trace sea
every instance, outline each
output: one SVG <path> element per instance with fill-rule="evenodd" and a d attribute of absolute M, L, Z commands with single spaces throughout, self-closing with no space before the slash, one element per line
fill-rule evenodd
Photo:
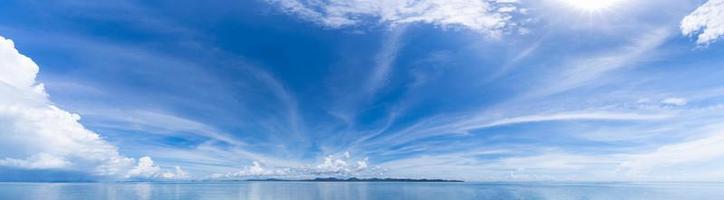
<path fill-rule="evenodd" d="M 225 200 L 230 199 L 253 200 L 445 200 L 528 199 L 555 199 L 616 200 L 633 199 L 678 200 L 683 199 L 704 200 L 708 199 L 717 200 L 724 200 L 724 184 L 720 183 L 542 183 L 538 182 L 528 183 L 478 183 L 474 182 L 452 183 L 380 182 L 230 182 L 216 183 L 200 182 L 178 183 L 163 183 L 134 182 L 130 183 L 0 183 L 0 200 L 103 200 Z"/>

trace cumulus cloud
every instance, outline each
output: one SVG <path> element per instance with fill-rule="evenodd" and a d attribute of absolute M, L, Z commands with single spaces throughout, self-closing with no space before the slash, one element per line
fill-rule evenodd
<path fill-rule="evenodd" d="M 154 165 L 154 163 L 150 157 L 143 157 L 139 159 L 137 166 L 130 170 L 127 176 L 130 177 L 151 177 L 155 175 L 160 171 L 160 167 Z"/>
<path fill-rule="evenodd" d="M 215 174 L 211 176 L 214 178 L 239 178 L 260 177 L 274 177 L 285 176 L 291 174 L 292 169 L 288 168 L 268 168 L 264 167 L 262 163 L 258 161 L 253 161 L 251 165 L 243 168 L 240 170 L 223 174 Z"/>
<path fill-rule="evenodd" d="M 320 163 L 314 165 L 310 165 L 291 167 L 278 167 L 266 166 L 259 161 L 253 161 L 251 165 L 244 167 L 240 170 L 223 174 L 212 174 L 211 179 L 234 179 L 257 178 L 261 177 L 296 178 L 327 177 L 365 177 L 369 176 L 380 175 L 384 170 L 379 167 L 370 167 L 367 158 L 357 160 L 353 159 L 349 153 L 345 152 L 344 154 L 336 156 L 330 155 L 323 158 Z"/>
<path fill-rule="evenodd" d="M 2 150 L 0 164 L 11 167 L 41 169 L 67 168 L 71 167 L 86 170 L 85 166 L 103 166 L 91 169 L 97 174 L 104 175 L 117 173 L 119 169 L 131 164 L 131 160 L 119 155 L 116 148 L 106 142 L 95 133 L 86 129 L 79 123 L 80 115 L 67 112 L 55 106 L 50 102 L 42 84 L 36 83 L 35 78 L 40 68 L 29 58 L 22 55 L 15 49 L 12 41 L 0 37 L 0 72 L 0 96 L 4 97 L 0 99 L 0 135 L 3 139 L 1 143 Z"/>
<path fill-rule="evenodd" d="M 139 159 L 137 164 L 134 168 L 130 170 L 126 176 L 126 178 L 137 179 L 185 179 L 189 178 L 188 173 L 183 170 L 178 166 L 175 167 L 175 171 L 162 171 L 161 167 L 155 165 L 153 160 L 149 156 L 144 156 Z"/>
<path fill-rule="evenodd" d="M 40 67 L 29 58 L 19 53 L 11 40 L 0 37 L 0 92 L 0 135 L 0 166 L 22 169 L 45 170 L 72 170 L 89 173 L 89 175 L 98 176 L 121 177 L 135 164 L 133 159 L 120 155 L 116 147 L 108 143 L 96 133 L 87 129 L 79 122 L 81 116 L 63 110 L 55 106 L 49 99 L 43 85 L 35 80 Z"/>
<path fill-rule="evenodd" d="M 286 12 L 327 27 L 336 28 L 364 24 L 374 20 L 380 23 L 394 26 L 402 24 L 415 23 L 426 23 L 444 27 L 462 27 L 496 36 L 507 28 L 515 26 L 515 23 L 511 21 L 512 13 L 518 10 L 516 6 L 518 1 L 512 0 L 413 0 L 390 1 L 382 0 L 333 0 L 329 1 L 311 0 L 266 0 L 280 7 Z"/>
<path fill-rule="evenodd" d="M 699 7 L 683 19 L 681 23 L 681 30 L 684 35 L 697 37 L 697 44 L 704 45 L 712 43 L 724 35 L 724 0 L 710 0 Z"/>
<path fill-rule="evenodd" d="M 367 169 L 367 164 L 368 158 L 354 162 L 349 161 L 350 155 L 347 151 L 343 156 L 343 158 L 339 158 L 332 156 L 328 156 L 323 159 L 323 162 L 316 166 L 316 172 L 322 174 L 353 174 Z"/>

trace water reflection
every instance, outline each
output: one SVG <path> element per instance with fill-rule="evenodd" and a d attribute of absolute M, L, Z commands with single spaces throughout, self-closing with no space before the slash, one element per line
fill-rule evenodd
<path fill-rule="evenodd" d="M 0 199 L 25 200 L 61 200 L 94 199 L 127 200 L 125 199 L 156 200 L 178 199 L 183 200 L 229 199 L 256 200 L 276 199 L 283 200 L 330 200 L 339 199 L 362 200 L 398 200 L 417 199 L 424 200 L 453 199 L 458 200 L 501 199 L 692 199 L 718 199 L 724 195 L 724 185 L 720 184 L 554 184 L 493 184 L 471 183 L 321 183 L 299 182 L 240 182 L 236 183 L 0 183 Z"/>
<path fill-rule="evenodd" d="M 248 193 L 248 196 L 247 196 L 249 200 L 257 200 L 261 199 L 261 193 L 262 193 L 260 184 L 257 182 L 251 182 L 248 187 L 249 189 L 247 193 Z M 243 190 L 240 190 L 240 193 L 243 193 Z"/>
<path fill-rule="evenodd" d="M 31 193 L 28 195 L 34 196 L 34 199 L 36 199 L 57 200 L 60 195 L 60 184 L 45 184 L 37 186 L 37 190 L 38 192 Z M 30 187 L 33 185 L 28 185 L 26 186 Z"/>
<path fill-rule="evenodd" d="M 148 183 L 138 183 L 140 184 L 135 184 L 134 187 L 135 193 L 137 197 L 136 199 L 143 200 L 150 200 L 151 194 L 151 185 Z"/>

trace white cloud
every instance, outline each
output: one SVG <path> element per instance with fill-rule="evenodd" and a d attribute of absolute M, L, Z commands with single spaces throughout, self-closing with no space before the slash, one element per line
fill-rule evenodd
<path fill-rule="evenodd" d="M 121 130 L 140 131 L 148 133 L 167 134 L 175 134 L 184 133 L 193 134 L 224 142 L 235 145 L 242 145 L 242 142 L 234 138 L 229 134 L 221 132 L 215 128 L 203 123 L 189 119 L 166 113 L 148 110 L 108 109 L 92 109 L 83 112 L 85 116 L 90 116 L 96 119 L 95 127 L 110 128 Z"/>
<path fill-rule="evenodd" d="M 686 99 L 682 98 L 666 98 L 661 101 L 662 104 L 668 105 L 679 106 L 683 106 L 687 104 L 688 102 Z"/>
<path fill-rule="evenodd" d="M 165 172 L 161 174 L 161 178 L 168 179 L 186 179 L 190 178 L 190 175 L 179 166 L 176 166 L 174 167 L 175 171 L 173 172 Z"/>
<path fill-rule="evenodd" d="M 121 177 L 131 168 L 134 163 L 133 159 L 120 155 L 116 147 L 108 143 L 97 134 L 87 129 L 79 123 L 80 118 L 78 114 L 70 113 L 55 106 L 49 99 L 42 84 L 36 82 L 35 78 L 40 68 L 29 58 L 21 54 L 16 50 L 13 41 L 0 37 L 0 90 L 0 152 L 0 166 L 28 169 L 47 169 L 70 170 L 85 172 L 95 176 Z"/>
<path fill-rule="evenodd" d="M 161 171 L 160 167 L 156 166 L 151 158 L 146 156 L 139 159 L 137 164 L 134 168 L 129 171 L 127 176 L 130 177 L 135 177 L 150 178 L 156 176 Z"/>
<path fill-rule="evenodd" d="M 155 165 L 153 160 L 149 156 L 144 156 L 139 159 L 137 164 L 134 168 L 130 170 L 126 176 L 126 178 L 139 179 L 186 179 L 190 177 L 187 172 L 183 170 L 178 166 L 175 167 L 175 171 L 172 172 L 168 171 L 162 171 L 161 167 Z"/>
<path fill-rule="evenodd" d="M 344 159 L 333 157 L 335 156 L 328 156 L 324 158 L 323 162 L 316 166 L 317 173 L 334 174 L 347 174 L 356 172 L 367 169 L 367 159 L 356 161 L 354 164 L 347 160 L 350 154 L 346 153 Z"/>
<path fill-rule="evenodd" d="M 0 71 L 4 72 L 0 74 L 0 104 L 0 135 L 2 139 L 0 149 L 1 164 L 8 166 L 24 168 L 72 168 L 82 170 L 90 170 L 99 175 L 109 175 L 117 172 L 122 168 L 131 164 L 131 160 L 119 155 L 116 148 L 106 142 L 97 134 L 86 129 L 79 123 L 80 116 L 65 111 L 55 106 L 50 102 L 42 84 L 36 83 L 35 78 L 40 68 L 31 59 L 20 54 L 14 47 L 13 42 L 0 37 Z"/>
<path fill-rule="evenodd" d="M 440 116 L 421 121 L 409 127 L 391 135 L 380 142 L 395 144 L 402 144 L 417 139 L 434 136 L 454 133 L 465 134 L 475 130 L 510 125 L 540 122 L 559 121 L 635 121 L 658 120 L 666 119 L 675 116 L 670 113 L 636 112 L 604 111 L 590 111 L 587 110 L 583 111 L 576 111 L 534 114 L 523 115 L 504 118 L 498 117 L 492 112 L 484 112 L 461 115 Z"/>
<path fill-rule="evenodd" d="M 378 167 L 370 167 L 367 158 L 358 160 L 354 160 L 348 152 L 346 152 L 340 156 L 330 155 L 323 158 L 321 162 L 315 165 L 311 165 L 284 167 L 273 167 L 265 166 L 259 161 L 253 161 L 251 165 L 243 168 L 237 171 L 231 172 L 224 174 L 212 174 L 211 179 L 228 179 L 266 177 L 299 178 L 309 178 L 322 176 L 345 177 L 364 177 L 372 175 L 378 175 L 382 169 Z"/>
<path fill-rule="evenodd" d="M 387 37 L 383 43 L 382 49 L 378 52 L 375 58 L 375 62 L 376 64 L 373 70 L 371 75 L 367 81 L 365 89 L 367 93 L 373 94 L 379 89 L 384 86 L 389 79 L 389 74 L 393 67 L 394 63 L 397 58 L 399 50 L 403 46 L 400 41 L 406 30 L 406 27 L 401 27 L 391 31 L 390 35 Z"/>
<path fill-rule="evenodd" d="M 21 159 L 7 158 L 3 160 L 0 160 L 0 165 L 17 167 L 31 169 L 46 169 L 63 168 L 67 167 L 71 164 L 62 158 L 52 155 L 45 153 L 41 153 L 30 156 L 28 159 Z"/>
<path fill-rule="evenodd" d="M 633 38 L 630 44 L 617 48 L 612 48 L 612 50 L 590 56 L 577 56 L 572 59 L 563 65 L 564 69 L 560 74 L 556 73 L 550 77 L 547 84 L 541 86 L 533 87 L 533 91 L 530 92 L 529 96 L 545 96 L 559 93 L 595 84 L 595 81 L 600 81 L 602 77 L 609 75 L 613 72 L 630 67 L 635 67 L 635 63 L 640 61 L 649 56 L 652 51 L 667 41 L 671 33 L 669 29 L 665 28 L 658 28 L 647 32 L 642 33 Z"/>
<path fill-rule="evenodd" d="M 494 37 L 498 36 L 504 29 L 515 25 L 511 20 L 511 14 L 515 9 L 517 1 L 503 0 L 496 1 L 484 0 L 405 0 L 397 1 L 375 0 L 333 0 L 329 1 L 311 0 L 266 0 L 269 2 L 279 6 L 286 12 L 297 15 L 302 18 L 328 27 L 335 28 L 369 23 L 370 20 L 377 20 L 382 24 L 396 25 L 412 23 L 427 23 L 443 27 L 462 27 L 484 33 Z"/>
<path fill-rule="evenodd" d="M 586 120 L 609 121 L 618 121 L 641 120 L 651 120 L 664 119 L 670 117 L 670 115 L 662 114 L 650 114 L 628 113 L 595 112 L 589 113 L 561 113 L 546 115 L 534 115 L 511 118 L 493 121 L 493 122 L 468 126 L 465 127 L 465 130 L 501 126 L 514 124 L 549 121 L 575 121 Z"/>
<path fill-rule="evenodd" d="M 471 150 L 439 155 L 414 157 L 390 161 L 381 164 L 391 172 L 397 175 L 409 177 L 432 176 L 440 178 L 449 178 L 456 179 L 463 178 L 467 180 L 522 180 L 526 181 L 541 180 L 572 181 L 589 180 L 615 180 L 615 169 L 619 161 L 615 156 L 599 155 L 595 156 L 589 155 L 579 155 L 540 149 L 499 150 L 483 149 L 475 150 Z M 501 159 L 478 159 L 482 156 L 490 156 L 497 157 L 504 155 Z M 541 153 L 536 155 L 528 155 L 532 150 Z M 514 155 L 524 151 L 524 155 Z"/>
<path fill-rule="evenodd" d="M 710 0 L 699 7 L 683 19 L 681 23 L 681 30 L 684 35 L 697 37 L 697 44 L 704 45 L 712 43 L 724 35 L 724 0 Z"/>
<path fill-rule="evenodd" d="M 704 137 L 674 144 L 664 145 L 650 152 L 629 155 L 626 161 L 621 164 L 622 168 L 633 176 L 647 177 L 651 178 L 662 174 L 681 173 L 685 176 L 692 179 L 720 178 L 724 177 L 724 132 L 720 129 Z M 707 177 L 700 175 L 705 172 L 715 172 L 720 173 L 718 177 Z M 703 167 L 707 169 L 698 170 Z M 685 177 L 675 177 L 680 179 Z"/>
<path fill-rule="evenodd" d="M 211 177 L 214 178 L 239 178 L 260 177 L 274 177 L 290 175 L 292 173 L 290 168 L 265 168 L 261 162 L 257 161 L 253 161 L 251 165 L 237 171 L 224 174 L 216 174 Z"/>
<path fill-rule="evenodd" d="M 696 135 L 700 132 L 707 133 L 703 136 L 697 136 L 685 141 L 667 144 L 655 145 L 653 149 L 643 148 L 630 149 L 625 152 L 570 152 L 554 148 L 538 147 L 517 149 L 513 148 L 507 148 L 503 151 L 490 147 L 489 149 L 460 151 L 444 154 L 412 157 L 394 160 L 380 164 L 392 173 L 398 175 L 416 177 L 431 175 L 443 176 L 453 178 L 463 177 L 469 180 L 507 180 L 606 181 L 715 181 L 724 178 L 724 130 L 720 124 L 692 130 L 689 134 Z M 490 157 L 490 159 L 480 159 L 480 157 Z"/>

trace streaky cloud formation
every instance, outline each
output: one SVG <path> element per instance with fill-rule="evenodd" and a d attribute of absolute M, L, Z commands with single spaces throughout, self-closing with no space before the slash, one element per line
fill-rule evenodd
<path fill-rule="evenodd" d="M 353 0 L 349 1 L 339 0 L 326 1 L 310 0 L 267 0 L 268 2 L 279 5 L 284 11 L 297 15 L 304 19 L 332 28 L 336 28 L 368 24 L 375 20 L 381 23 L 394 26 L 412 23 L 428 23 L 446 28 L 461 27 L 488 34 L 493 37 L 497 37 L 508 28 L 515 27 L 516 23 L 510 20 L 512 13 L 516 11 L 517 0 L 499 0 L 495 1 L 481 0 L 412 0 L 396 1 L 374 0 Z"/>
<path fill-rule="evenodd" d="M 724 34 L 724 0 L 708 0 L 707 2 L 699 7 L 687 16 L 681 21 L 681 30 L 684 35 L 695 37 L 697 38 L 697 44 L 702 45 L 707 45 L 721 38 Z"/>
<path fill-rule="evenodd" d="M 205 124 L 192 120 L 157 111 L 143 110 L 100 109 L 96 109 L 91 112 L 87 112 L 85 116 L 92 116 L 101 119 L 95 125 L 100 128 L 132 130 L 137 131 L 142 131 L 164 135 L 172 134 L 176 134 L 180 132 L 184 132 L 236 145 L 244 144 L 231 136 Z"/>
<path fill-rule="evenodd" d="M 532 91 L 528 95 L 532 96 L 537 95 L 543 95 L 543 96 L 575 89 L 582 86 L 591 84 L 591 82 L 604 76 L 626 67 L 634 67 L 637 62 L 645 58 L 655 49 L 667 41 L 670 35 L 670 31 L 666 28 L 658 28 L 651 30 L 647 30 L 634 36 L 630 45 L 626 45 L 622 47 L 610 50 L 596 55 L 571 59 L 560 75 L 551 77 L 549 84 L 538 90 Z"/>
<path fill-rule="evenodd" d="M 629 113 L 620 113 L 598 112 L 592 112 L 590 113 L 560 113 L 545 115 L 539 115 L 523 116 L 499 120 L 487 123 L 479 124 L 468 126 L 464 129 L 475 129 L 492 127 L 534 122 L 555 121 L 582 120 L 615 121 L 650 120 L 664 119 L 670 117 L 670 115 L 664 114 L 651 114 Z"/>
<path fill-rule="evenodd" d="M 0 8 L 0 34 L 17 41 L 1 40 L 0 70 L 0 181 L 24 178 L 44 182 L 55 178 L 27 176 L 36 172 L 63 172 L 82 180 L 174 181 L 179 180 L 236 180 L 258 178 L 369 177 L 445 178 L 475 181 L 597 181 L 721 180 L 724 176 L 724 158 L 721 154 L 724 90 L 720 39 L 720 0 L 684 1 L 609 1 L 602 3 L 583 1 L 451 0 L 413 0 L 393 1 L 371 0 L 278 0 L 213 2 L 100 0 L 96 2 L 11 0 Z"/>
<path fill-rule="evenodd" d="M 718 169 L 724 167 L 724 163 L 720 162 L 724 159 L 724 134 L 721 127 L 714 126 L 705 128 L 703 131 L 709 131 L 705 136 L 681 143 L 662 146 L 651 152 L 628 156 L 626 161 L 621 164 L 621 168 L 636 176 L 656 176 L 656 173 L 662 174 L 661 179 L 677 179 L 681 180 L 683 176 L 688 176 L 689 179 L 705 180 L 711 177 L 721 177 L 722 175 Z M 676 170 L 683 168 L 701 170 L 697 173 L 693 173 L 689 171 L 682 171 Z"/>

